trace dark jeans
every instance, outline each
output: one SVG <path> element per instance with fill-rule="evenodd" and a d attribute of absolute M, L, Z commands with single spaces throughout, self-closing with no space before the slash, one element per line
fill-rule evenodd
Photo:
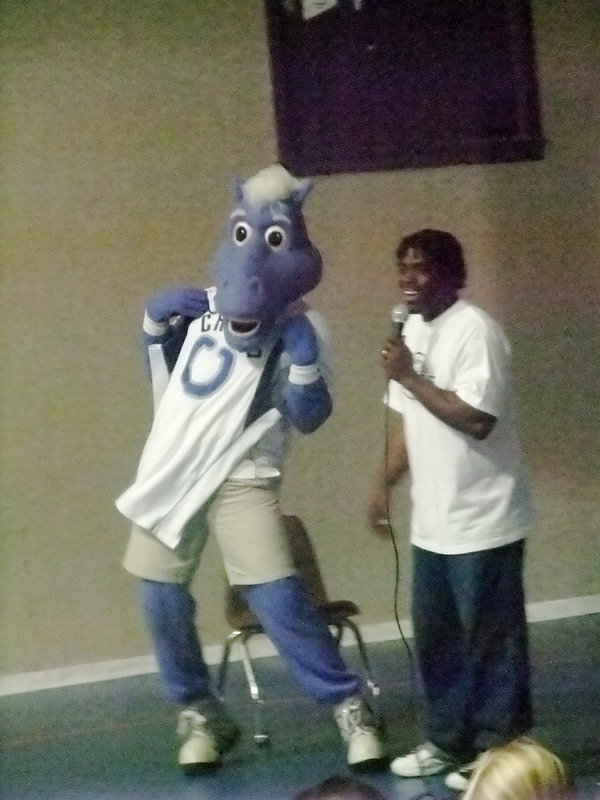
<path fill-rule="evenodd" d="M 478 752 L 507 741 L 527 731 L 532 723 L 527 635 L 522 578 L 524 543 L 520 541 L 503 547 L 460 555 L 440 555 L 413 546 L 413 618 L 416 649 L 426 696 L 428 738 L 437 746 L 461 759 L 468 759 Z"/>

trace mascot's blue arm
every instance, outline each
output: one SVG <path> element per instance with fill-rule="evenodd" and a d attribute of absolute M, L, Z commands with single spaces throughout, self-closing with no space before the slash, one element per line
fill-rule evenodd
<path fill-rule="evenodd" d="M 290 358 L 291 363 L 289 377 L 280 402 L 276 407 L 301 433 L 311 433 L 324 423 L 332 411 L 332 400 L 326 382 L 320 373 L 319 364 L 319 346 L 315 330 L 305 314 L 298 314 L 286 320 L 282 328 L 281 337 L 283 348 Z"/>
<path fill-rule="evenodd" d="M 172 371 L 184 342 L 188 328 L 193 319 L 200 317 L 208 310 L 209 304 L 206 290 L 195 287 L 172 287 L 161 291 L 152 297 L 147 304 L 143 328 L 143 343 L 146 362 L 149 370 L 148 355 L 148 347 L 153 344 L 161 344 L 168 371 Z"/>
<path fill-rule="evenodd" d="M 160 335 L 152 335 L 143 330 L 142 339 L 143 353 L 148 375 L 150 375 L 149 353 L 148 349 L 150 345 L 160 344 L 163 350 L 163 354 L 169 373 L 171 373 L 174 367 L 184 342 L 191 319 L 187 318 L 182 320 L 175 325 L 170 325 L 168 331 Z"/>
<path fill-rule="evenodd" d="M 289 382 L 284 391 L 282 400 L 278 405 L 278 409 L 292 424 L 298 430 L 302 433 L 310 433 L 318 429 L 327 419 L 330 415 L 332 410 L 332 399 L 324 379 L 320 377 L 315 381 L 305 385 L 301 385 Z"/>

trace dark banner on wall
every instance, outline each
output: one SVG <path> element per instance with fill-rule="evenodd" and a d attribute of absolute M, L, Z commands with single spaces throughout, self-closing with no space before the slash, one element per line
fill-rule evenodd
<path fill-rule="evenodd" d="M 526 0 L 266 0 L 266 7 L 276 125 L 280 160 L 299 175 L 511 161 L 543 158 L 544 144 L 541 128 L 530 9 Z"/>

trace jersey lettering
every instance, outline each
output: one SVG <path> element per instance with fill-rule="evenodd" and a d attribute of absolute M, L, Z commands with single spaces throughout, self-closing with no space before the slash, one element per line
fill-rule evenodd
<path fill-rule="evenodd" d="M 215 320 L 215 315 L 210 313 L 211 312 L 207 312 L 200 317 L 201 323 L 201 329 L 204 334 L 213 330 L 218 331 L 223 329 L 223 319 L 221 315 L 217 315 Z"/>
<path fill-rule="evenodd" d="M 210 336 L 201 336 L 192 347 L 186 364 L 182 372 L 181 380 L 184 391 L 188 394 L 197 397 L 205 397 L 217 391 L 225 382 L 229 376 L 234 362 L 234 357 L 230 350 L 223 347 L 217 353 L 221 361 L 220 366 L 214 375 L 203 382 L 197 382 L 192 379 L 191 374 L 193 363 L 202 349 L 212 350 L 217 346 L 217 342 Z"/>

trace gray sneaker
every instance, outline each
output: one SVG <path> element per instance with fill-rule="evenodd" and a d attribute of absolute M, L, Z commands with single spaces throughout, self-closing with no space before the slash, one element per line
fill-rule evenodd
<path fill-rule="evenodd" d="M 341 735 L 347 746 L 347 761 L 350 767 L 359 770 L 367 770 L 379 767 L 385 757 L 385 750 L 381 738 L 378 724 L 369 706 L 359 696 L 353 696 L 335 706 L 334 715 Z"/>
<path fill-rule="evenodd" d="M 186 774 L 195 774 L 219 765 L 223 754 L 231 748 L 239 736 L 239 728 L 227 714 L 220 702 L 213 698 L 206 698 L 182 710 L 179 715 L 177 733 L 183 740 L 178 755 L 178 764 Z"/>

